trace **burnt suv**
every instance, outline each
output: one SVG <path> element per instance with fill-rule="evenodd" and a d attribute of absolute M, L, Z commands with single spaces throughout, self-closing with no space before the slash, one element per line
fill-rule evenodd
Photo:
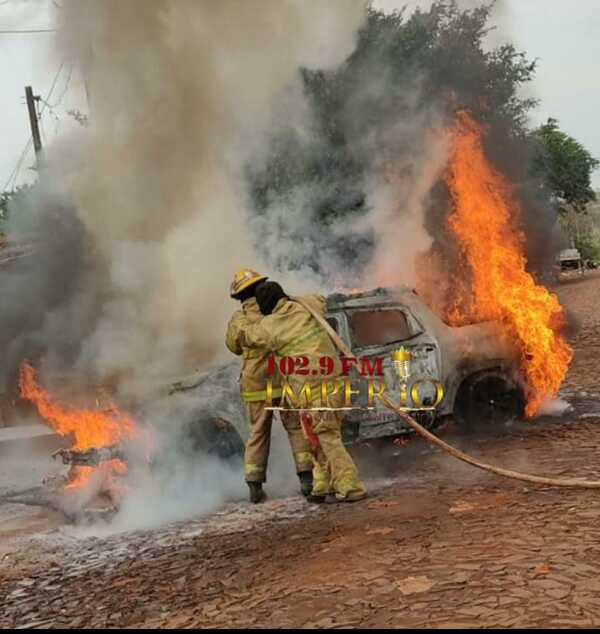
<path fill-rule="evenodd" d="M 468 429 L 501 425 L 522 415 L 524 406 L 524 395 L 520 383 L 515 354 L 492 322 L 459 327 L 448 326 L 431 311 L 413 290 L 405 287 L 379 288 L 368 292 L 330 295 L 327 299 L 329 323 L 349 346 L 356 356 L 370 359 L 383 358 L 383 377 L 389 391 L 399 387 L 391 356 L 392 352 L 402 346 L 411 352 L 410 371 L 412 380 L 420 378 L 437 381 L 443 386 L 443 397 L 434 408 L 417 408 L 409 393 L 406 405 L 425 427 L 433 429 L 446 417 L 452 415 L 459 424 Z M 239 439 L 247 436 L 247 424 L 238 386 L 239 360 L 231 362 L 172 385 L 169 394 L 185 392 L 196 397 L 204 412 L 202 421 L 193 422 L 199 444 L 213 443 L 219 455 L 242 445 Z M 345 411 L 344 440 L 349 444 L 380 438 L 399 436 L 413 432 L 396 414 L 388 410 L 375 399 L 375 408 Z M 427 394 L 421 395 L 422 405 L 427 405 Z M 428 384 L 435 391 L 433 383 L 424 381 L 425 392 Z M 439 399 L 432 393 L 431 404 Z"/>

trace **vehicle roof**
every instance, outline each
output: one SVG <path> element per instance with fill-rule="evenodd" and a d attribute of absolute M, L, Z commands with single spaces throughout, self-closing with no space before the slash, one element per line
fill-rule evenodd
<path fill-rule="evenodd" d="M 422 304 L 422 302 L 414 290 L 406 286 L 398 286 L 394 287 L 379 287 L 375 289 L 364 291 L 345 293 L 333 293 L 327 297 L 328 312 L 333 312 L 350 308 L 357 308 L 381 305 L 384 304 L 396 304 L 401 303 L 406 305 L 417 304 Z"/>

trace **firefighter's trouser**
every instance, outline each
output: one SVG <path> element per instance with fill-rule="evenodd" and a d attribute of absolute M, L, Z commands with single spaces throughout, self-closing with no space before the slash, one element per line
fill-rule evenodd
<path fill-rule="evenodd" d="M 320 445 L 315 448 L 316 459 L 313 474 L 314 478 L 313 495 L 322 496 L 329 494 L 334 494 L 341 499 L 358 499 L 366 495 L 366 488 L 359 478 L 356 466 L 343 444 L 341 434 L 341 415 L 336 411 L 311 412 L 312 421 L 311 425 Z"/>
<path fill-rule="evenodd" d="M 250 426 L 250 431 L 245 450 L 245 479 L 249 482 L 265 482 L 270 448 L 273 411 L 264 410 L 265 402 L 247 402 L 247 408 Z M 297 473 L 313 471 L 313 453 L 309 443 L 303 433 L 298 413 L 281 411 L 280 413 L 283 425 L 287 432 Z"/>

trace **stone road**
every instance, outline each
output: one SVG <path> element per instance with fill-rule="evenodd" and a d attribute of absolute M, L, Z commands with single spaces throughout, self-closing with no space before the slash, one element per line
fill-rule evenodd
<path fill-rule="evenodd" d="M 13 627 L 452 627 L 592 627 L 600 625 L 600 491 L 536 487 L 482 473 L 457 462 L 416 440 L 405 449 L 391 448 L 370 468 L 372 497 L 363 502 L 342 507 L 311 507 L 298 498 L 275 500 L 255 509 L 244 504 L 230 504 L 218 514 L 157 529 L 95 538 L 76 537 L 61 529 L 15 540 L 0 564 L 0 628 Z M 560 292 L 580 323 L 573 338 L 578 351 L 563 394 L 576 408 L 567 415 L 515 426 L 502 435 L 479 438 L 446 435 L 451 441 L 487 461 L 514 469 L 545 475 L 600 479 L 597 449 L 600 445 L 600 388 L 597 384 L 599 320 L 596 314 L 600 277 L 591 277 L 581 283 L 562 286 Z M 375 462 L 372 456 L 359 456 L 363 462 Z"/>

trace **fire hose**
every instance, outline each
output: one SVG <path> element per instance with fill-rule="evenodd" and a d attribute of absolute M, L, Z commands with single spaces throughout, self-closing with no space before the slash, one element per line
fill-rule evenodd
<path fill-rule="evenodd" d="M 600 481 L 573 479 L 557 479 L 518 472 L 484 463 L 459 450 L 442 440 L 419 424 L 416 420 L 400 408 L 387 394 L 383 392 L 381 399 L 383 405 L 395 413 L 409 426 L 417 433 L 431 443 L 439 447 L 454 457 L 477 468 L 505 477 L 536 484 L 560 487 L 581 488 L 595 489 L 600 488 Z M 355 356 L 346 344 L 330 325 L 322 315 L 306 302 L 299 298 L 291 298 L 307 310 L 325 330 L 338 349 L 347 357 Z"/>

